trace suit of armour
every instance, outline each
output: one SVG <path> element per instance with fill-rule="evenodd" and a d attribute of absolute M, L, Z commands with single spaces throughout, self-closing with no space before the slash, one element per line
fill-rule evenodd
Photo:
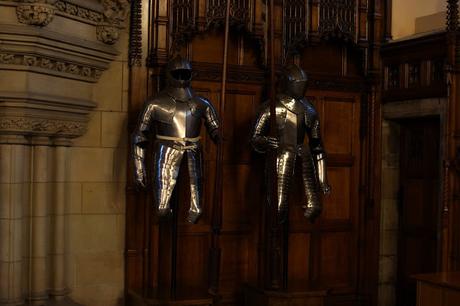
<path fill-rule="evenodd" d="M 276 137 L 268 136 L 270 124 L 270 107 L 268 103 L 264 104 L 255 123 L 252 136 L 252 145 L 257 152 L 264 153 L 268 150 L 276 150 L 277 204 L 279 212 L 284 216 L 287 210 L 289 192 L 294 173 L 295 165 L 297 158 L 301 158 L 303 182 L 306 200 L 304 216 L 312 221 L 319 216 L 322 210 L 321 202 L 319 198 L 319 191 L 323 191 L 326 195 L 331 190 L 327 182 L 325 153 L 321 139 L 319 117 L 313 105 L 304 98 L 307 82 L 306 73 L 297 66 L 291 65 L 286 68 L 280 82 L 282 91 L 276 98 Z M 309 139 L 309 146 L 304 145 L 305 134 Z M 267 176 L 270 180 L 271 172 L 267 163 Z"/>
<path fill-rule="evenodd" d="M 138 124 L 132 138 L 135 178 L 138 185 L 145 187 L 146 172 L 145 158 L 149 132 L 153 132 L 155 136 L 154 148 L 153 183 L 157 212 L 160 217 L 171 214 L 170 201 L 177 180 L 182 159 L 186 156 L 188 164 L 190 183 L 191 202 L 188 217 L 188 222 L 195 223 L 202 214 L 201 201 L 202 179 L 202 158 L 200 138 L 200 132 L 203 120 L 212 139 L 217 142 L 218 136 L 219 121 L 216 111 L 210 102 L 204 98 L 196 95 L 190 87 L 191 73 L 191 66 L 189 62 L 179 58 L 168 63 L 166 75 L 169 86 L 155 97 L 147 101 L 139 118 Z"/>

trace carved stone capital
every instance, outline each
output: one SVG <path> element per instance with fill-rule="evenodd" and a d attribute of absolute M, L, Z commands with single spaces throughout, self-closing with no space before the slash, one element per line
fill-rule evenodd
<path fill-rule="evenodd" d="M 96 28 L 97 34 L 97 39 L 102 42 L 110 45 L 114 44 L 118 41 L 120 33 L 119 32 L 126 20 L 129 13 L 129 2 L 126 0 L 102 0 L 102 4 L 104 8 L 103 18 L 103 22 L 99 23 Z"/>
<path fill-rule="evenodd" d="M 54 1 L 47 1 L 52 3 L 47 3 L 44 1 L 20 1 L 23 2 L 16 7 L 16 12 L 18 20 L 20 23 L 42 27 L 47 25 L 53 20 L 55 13 Z"/>
<path fill-rule="evenodd" d="M 86 131 L 89 119 L 88 114 L 96 106 L 93 102 L 62 97 L 58 98 L 30 92 L 23 94 L 12 92 L 0 91 L 0 135 L 23 135 L 29 137 L 46 137 L 72 139 L 83 135 Z"/>
<path fill-rule="evenodd" d="M 118 41 L 120 33 L 119 32 L 119 27 L 111 24 L 109 23 L 102 23 L 98 25 L 97 25 L 96 29 L 97 37 L 98 40 L 106 44 L 112 45 L 116 43 Z"/>
<path fill-rule="evenodd" d="M 128 15 L 129 11 L 129 4 L 128 0 L 102 0 L 102 4 L 104 8 L 104 18 L 105 22 L 115 25 L 120 25 L 124 23 Z"/>

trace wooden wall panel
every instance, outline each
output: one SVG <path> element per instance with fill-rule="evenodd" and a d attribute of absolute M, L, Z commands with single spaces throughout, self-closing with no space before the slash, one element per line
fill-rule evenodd
<path fill-rule="evenodd" d="M 354 139 L 356 142 L 354 131 L 355 119 L 354 112 L 355 105 L 353 100 L 349 102 L 336 101 L 329 97 L 329 100 L 324 103 L 324 108 L 322 116 L 323 126 L 324 126 L 323 131 L 324 142 L 325 148 L 328 154 L 351 154 L 353 141 Z"/>
<path fill-rule="evenodd" d="M 222 238 L 222 261 L 226 264 L 221 266 L 221 270 L 220 285 L 223 290 L 226 291 L 226 294 L 231 295 L 241 290 L 241 282 L 245 282 L 248 278 L 249 266 L 249 261 L 248 259 L 250 255 L 247 234 L 228 234 L 224 234 Z"/>
<path fill-rule="evenodd" d="M 378 109 L 371 109 L 371 96 L 375 94 L 365 82 L 364 69 L 377 69 L 374 61 L 378 48 L 368 51 L 368 35 L 378 38 L 378 30 L 368 25 L 381 18 L 380 1 L 356 1 L 356 36 L 346 43 L 337 36 L 330 41 L 322 40 L 318 26 L 321 22 L 319 14 L 321 0 L 311 0 L 311 18 L 308 22 L 311 39 L 296 55 L 287 60 L 299 63 L 310 75 L 310 88 L 307 94 L 319 111 L 324 142 L 328 154 L 329 172 L 332 194 L 324 200 L 324 213 L 314 224 L 310 223 L 303 215 L 304 193 L 298 164 L 290 200 L 289 243 L 289 287 L 305 290 L 316 289 L 331 289 L 328 294 L 340 297 L 335 304 L 352 305 L 356 295 L 374 294 L 363 278 L 372 279 L 376 274 L 367 264 L 372 261 L 361 254 L 375 254 L 374 250 L 358 249 L 358 240 L 369 241 L 363 228 L 374 228 L 378 221 L 366 218 L 372 214 L 370 188 L 361 193 L 364 185 L 375 179 L 367 171 L 367 162 L 372 163 L 367 151 L 369 123 L 367 111 L 378 114 Z M 261 258 L 264 245 L 262 209 L 267 203 L 264 182 L 264 156 L 252 152 L 249 143 L 250 127 L 267 89 L 266 68 L 260 65 L 266 58 L 264 40 L 264 4 L 262 0 L 251 1 L 251 22 L 231 31 L 229 53 L 229 78 L 225 109 L 219 109 L 221 70 L 223 47 L 222 29 L 218 27 L 206 30 L 206 0 L 194 0 L 180 3 L 197 5 L 196 28 L 189 33 L 191 40 L 181 46 L 179 53 L 191 60 L 195 69 L 193 86 L 197 93 L 210 99 L 224 120 L 223 215 L 220 243 L 222 249 L 219 292 L 223 294 L 224 305 L 241 305 L 241 290 L 244 283 L 260 283 L 264 268 Z M 179 209 L 179 237 L 177 265 L 178 293 L 191 298 L 195 287 L 206 294 L 210 264 L 208 260 L 212 234 L 212 221 L 216 164 L 216 148 L 203 129 L 204 182 L 203 203 L 204 215 L 196 226 L 185 223 L 189 194 L 186 174 L 178 185 Z M 142 282 L 147 293 L 158 285 L 159 266 L 158 260 L 164 250 L 160 237 L 161 233 L 150 210 L 151 201 L 137 211 L 132 209 L 134 203 L 142 197 L 133 192 L 133 198 L 128 200 L 127 224 L 129 233 L 127 242 L 134 258 L 128 261 L 128 285 L 131 290 Z M 152 19 L 145 23 L 150 36 L 149 71 L 154 77 L 148 92 L 154 93 L 161 78 L 161 67 L 171 55 L 172 26 L 168 17 L 170 1 L 152 1 L 150 9 Z M 282 1 L 276 1 L 276 56 L 281 64 L 282 34 Z M 149 278 L 139 276 L 140 266 L 151 268 Z M 133 113 L 138 112 L 142 101 L 133 101 Z M 358 267 L 362 268 L 358 283 Z M 137 234 L 144 239 L 132 238 Z M 131 93 L 138 98 L 142 95 Z M 147 260 L 141 261 L 143 254 Z"/>
<path fill-rule="evenodd" d="M 187 233 L 179 234 L 178 241 L 177 280 L 178 296 L 189 296 L 195 292 L 201 293 L 207 291 L 208 287 L 208 280 L 209 262 L 208 258 L 209 244 L 210 242 L 208 233 L 201 233 L 195 234 Z"/>
<path fill-rule="evenodd" d="M 292 233 L 289 238 L 289 264 L 288 269 L 290 277 L 289 279 L 292 284 L 298 289 L 307 289 L 310 285 L 311 262 L 310 258 L 311 246 L 309 233 Z"/>
<path fill-rule="evenodd" d="M 234 91 L 234 90 L 229 91 L 226 100 L 226 107 L 224 114 L 225 129 L 224 134 L 225 143 L 224 150 L 224 161 L 227 163 L 235 163 L 239 164 L 244 163 L 249 163 L 251 158 L 250 135 L 252 125 L 257 108 L 261 101 L 256 99 L 259 97 L 258 92 L 250 91 L 245 92 L 242 89 Z"/>
<path fill-rule="evenodd" d="M 354 186 L 351 186 L 352 178 L 353 173 L 349 167 L 328 167 L 328 178 L 331 186 L 333 186 L 333 192 L 328 197 L 324 197 L 324 211 L 322 217 L 325 220 L 350 220 L 350 213 L 352 209 L 351 203 L 352 199 L 351 194 L 354 190 Z"/>
<path fill-rule="evenodd" d="M 224 218 L 223 229 L 247 228 L 250 219 L 250 215 L 255 212 L 255 203 L 260 200 L 260 195 L 253 191 L 259 189 L 260 183 L 254 181 L 254 175 L 249 165 L 240 165 L 236 166 L 232 165 L 224 166 L 224 177 L 223 212 Z"/>
<path fill-rule="evenodd" d="M 338 47 L 331 44 L 323 43 L 321 44 L 307 47 L 303 52 L 300 64 L 304 67 L 308 67 L 309 73 L 317 73 L 321 74 L 328 73 L 337 76 L 341 75 L 343 71 L 343 64 L 342 47 Z"/>
<path fill-rule="evenodd" d="M 354 255 L 356 251 L 353 247 L 353 243 L 352 234 L 344 232 L 334 232 L 330 233 L 325 233 L 321 235 L 321 247 L 320 264 L 319 281 L 322 287 L 326 287 L 338 291 L 345 289 L 345 292 L 352 290 L 355 286 L 354 280 L 356 267 L 356 262 Z"/>

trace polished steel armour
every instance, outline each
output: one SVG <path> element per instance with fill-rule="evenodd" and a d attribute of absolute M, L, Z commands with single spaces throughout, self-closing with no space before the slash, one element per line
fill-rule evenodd
<path fill-rule="evenodd" d="M 149 131 L 155 135 L 154 151 L 153 182 L 157 212 L 159 216 L 171 215 L 170 200 L 179 174 L 180 164 L 185 154 L 187 157 L 190 182 L 191 202 L 188 217 L 189 222 L 196 223 L 202 213 L 202 209 L 200 205 L 202 184 L 202 158 L 200 138 L 200 132 L 203 119 L 212 140 L 216 142 L 218 138 L 219 121 L 216 111 L 210 102 L 204 98 L 196 95 L 190 87 L 191 75 L 191 66 L 189 62 L 180 58 L 176 58 L 169 63 L 166 70 L 166 76 L 168 84 L 166 88 L 153 98 L 147 101 L 139 118 L 138 124 L 132 137 L 134 167 L 136 184 L 145 188 L 147 175 L 146 160 L 146 152 L 149 139 Z"/>
<path fill-rule="evenodd" d="M 295 164 L 297 158 L 301 158 L 303 183 L 306 199 L 304 216 L 313 222 L 319 216 L 322 210 L 321 202 L 319 198 L 319 190 L 326 194 L 331 191 L 327 181 L 325 152 L 321 141 L 319 117 L 313 105 L 304 98 L 307 84 L 307 76 L 301 68 L 295 65 L 290 65 L 284 69 L 283 74 L 280 80 L 281 92 L 276 98 L 276 124 L 277 130 L 276 137 L 268 137 L 270 124 L 270 103 L 265 103 L 259 113 L 253 129 L 251 142 L 255 150 L 260 153 L 264 153 L 270 150 L 276 150 L 277 202 L 277 206 L 282 218 L 286 217 L 288 198 L 291 182 L 294 175 Z M 268 182 L 267 186 L 271 186 L 272 173 L 268 158 L 266 168 Z M 305 133 L 309 139 L 309 146 L 304 145 Z M 269 187 L 269 199 L 271 199 Z"/>

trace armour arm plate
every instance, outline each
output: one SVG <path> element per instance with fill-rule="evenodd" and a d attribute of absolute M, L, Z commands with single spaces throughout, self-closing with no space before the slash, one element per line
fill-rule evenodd
<path fill-rule="evenodd" d="M 257 116 L 257 118 L 254 124 L 252 133 L 251 138 L 251 143 L 256 152 L 265 153 L 269 147 L 268 146 L 268 140 L 267 135 L 270 123 L 270 109 L 266 102 L 262 107 Z"/>
<path fill-rule="evenodd" d="M 217 112 L 214 107 L 210 101 L 204 98 L 201 98 L 205 106 L 204 116 L 205 124 L 207 130 L 213 141 L 216 142 L 218 139 L 218 130 L 220 126 L 220 121 Z"/>
<path fill-rule="evenodd" d="M 132 135 L 132 159 L 134 163 L 135 175 L 135 180 L 141 183 L 145 183 L 146 168 L 145 163 L 145 157 L 147 148 L 148 138 L 147 134 L 148 134 L 152 120 L 154 109 L 154 104 L 149 102 L 144 108 L 139 117 L 137 125 Z"/>

